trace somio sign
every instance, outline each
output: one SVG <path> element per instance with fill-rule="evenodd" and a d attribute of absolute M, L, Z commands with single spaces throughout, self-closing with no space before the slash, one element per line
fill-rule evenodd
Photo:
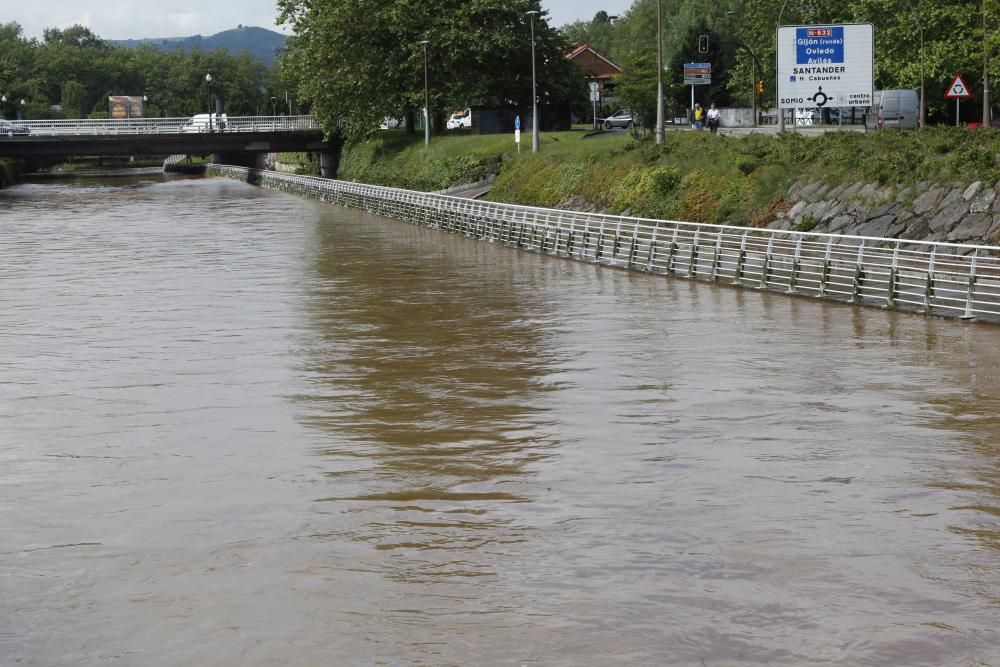
<path fill-rule="evenodd" d="M 872 105 L 874 76 L 874 37 L 872 24 L 840 24 L 838 25 L 782 26 L 777 29 L 777 91 L 779 108 L 824 107 L 864 107 Z"/>

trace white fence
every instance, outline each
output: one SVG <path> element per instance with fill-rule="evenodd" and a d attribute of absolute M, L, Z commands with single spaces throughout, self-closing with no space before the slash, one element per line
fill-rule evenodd
<path fill-rule="evenodd" d="M 21 134 L 24 128 L 30 136 L 61 136 L 178 134 L 208 132 L 209 128 L 207 124 L 185 126 L 190 117 L 160 118 L 45 120 L 11 121 L 17 129 L 17 134 Z M 224 118 L 220 128 L 220 119 L 215 118 L 211 129 L 215 132 L 282 132 L 320 129 L 313 116 L 243 116 Z"/>
<path fill-rule="evenodd" d="M 220 165 L 214 165 L 208 172 L 363 210 L 372 213 L 512 247 L 628 269 L 882 307 L 917 311 L 930 314 L 1000 321 L 1000 247 L 782 231 L 646 219 L 515 205 L 458 198 L 444 195 Z"/>

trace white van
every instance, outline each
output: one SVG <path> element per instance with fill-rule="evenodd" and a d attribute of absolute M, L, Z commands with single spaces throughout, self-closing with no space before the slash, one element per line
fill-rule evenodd
<path fill-rule="evenodd" d="M 198 133 L 221 132 L 226 130 L 228 125 L 226 114 L 210 114 L 207 113 L 195 115 L 185 122 L 180 131 L 183 133 Z"/>
<path fill-rule="evenodd" d="M 448 120 L 446 124 L 446 129 L 451 129 L 472 128 L 472 114 L 470 108 L 467 108 L 463 111 L 455 112 Z"/>
<path fill-rule="evenodd" d="M 889 128 L 904 129 L 914 129 L 918 127 L 919 121 L 919 96 L 916 89 L 894 89 L 874 92 L 873 103 L 867 126 L 877 129 Z"/>

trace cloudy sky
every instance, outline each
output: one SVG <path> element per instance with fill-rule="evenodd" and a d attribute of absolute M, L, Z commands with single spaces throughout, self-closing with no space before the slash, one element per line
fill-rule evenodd
<path fill-rule="evenodd" d="M 44 28 L 63 28 L 76 24 L 84 25 L 102 38 L 119 39 L 154 37 L 178 37 L 196 34 L 209 35 L 235 27 L 239 24 L 286 31 L 275 25 L 275 0 L 146 0 L 21 0 L 8 2 L 0 15 L 0 23 L 15 21 L 23 27 L 26 36 L 40 38 Z M 632 0 L 543 0 L 543 5 L 549 12 L 552 23 L 558 26 L 579 19 L 589 19 L 602 8 L 610 14 L 621 14 L 632 4 Z"/>

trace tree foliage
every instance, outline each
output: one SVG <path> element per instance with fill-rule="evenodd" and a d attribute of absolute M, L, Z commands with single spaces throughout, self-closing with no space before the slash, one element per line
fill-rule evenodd
<path fill-rule="evenodd" d="M 1000 8 L 998 0 L 917 0 L 781 0 L 718 0 L 708 3 L 703 0 L 637 0 L 617 22 L 604 45 L 611 58 L 629 70 L 643 58 L 655 57 L 656 2 L 661 1 L 665 63 L 668 81 L 679 81 L 682 63 L 689 57 L 712 61 L 715 68 L 713 79 L 723 84 L 700 91 L 719 103 L 749 105 L 752 53 L 758 58 L 757 79 L 766 81 L 765 105 L 774 98 L 775 34 L 783 4 L 782 24 L 873 23 L 875 34 L 875 88 L 920 88 L 920 36 L 923 32 L 926 92 L 931 119 L 946 120 L 948 112 L 943 92 L 956 72 L 961 72 L 978 95 L 982 90 L 983 55 L 987 54 L 990 70 L 998 80 L 997 66 L 1000 59 Z M 695 52 L 697 34 L 710 34 L 712 49 L 707 58 Z M 578 22 L 564 27 L 564 35 L 573 40 L 589 35 Z M 985 32 L 981 22 L 984 3 L 989 23 Z M 682 92 L 675 90 L 675 100 L 681 101 Z"/>
<path fill-rule="evenodd" d="M 282 61 L 282 71 L 295 82 L 300 95 L 312 101 L 314 114 L 325 128 L 341 127 L 350 136 L 363 136 L 374 130 L 384 115 L 400 116 L 407 110 L 424 107 L 424 52 L 421 42 L 426 39 L 429 104 L 432 116 L 442 117 L 445 110 L 476 105 L 522 108 L 531 107 L 531 27 L 527 10 L 540 11 L 538 0 L 446 0 L 432 4 L 415 0 L 279 0 L 280 19 L 288 23 L 294 32 Z M 543 11 L 534 21 L 539 104 L 560 106 L 580 93 L 584 83 L 564 57 L 568 45 L 558 31 L 549 26 Z"/>
<path fill-rule="evenodd" d="M 148 45 L 133 49 L 114 46 L 82 26 L 45 29 L 42 40 L 26 39 L 18 23 L 0 24 L 0 92 L 9 100 L 3 112 L 12 117 L 23 98 L 27 118 L 107 116 L 109 95 L 147 95 L 147 115 L 180 117 L 206 111 L 209 104 L 205 73 L 213 75 L 213 95 L 224 99 L 226 112 L 235 115 L 248 115 L 271 110 L 267 91 L 278 89 L 283 100 L 285 87 L 265 65 L 246 52 L 234 55 L 222 50 L 210 52 L 160 51 Z"/>

